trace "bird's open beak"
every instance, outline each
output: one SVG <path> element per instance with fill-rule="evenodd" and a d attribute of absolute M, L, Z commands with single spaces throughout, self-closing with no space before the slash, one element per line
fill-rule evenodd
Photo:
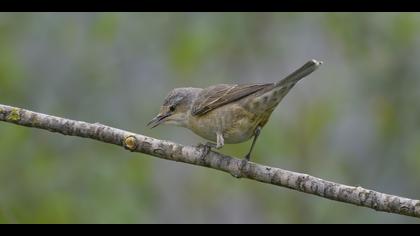
<path fill-rule="evenodd" d="M 164 119 L 170 116 L 171 115 L 172 115 L 171 113 L 167 113 L 165 114 L 159 114 L 150 121 L 147 125 L 147 126 L 151 126 L 151 128 L 153 128 L 159 125 L 164 122 Z"/>

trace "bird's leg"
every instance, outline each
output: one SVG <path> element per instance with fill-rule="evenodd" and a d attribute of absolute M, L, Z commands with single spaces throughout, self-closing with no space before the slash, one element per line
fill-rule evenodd
<path fill-rule="evenodd" d="M 245 159 L 247 161 L 251 160 L 250 159 L 251 153 L 253 149 L 257 139 L 260 134 L 261 130 L 261 128 L 259 125 L 254 132 L 254 136 L 251 147 L 248 153 L 246 154 Z"/>
<path fill-rule="evenodd" d="M 240 170 L 243 171 L 244 168 L 247 164 L 249 160 L 250 162 L 250 157 L 255 144 L 257 139 L 260 134 L 262 128 L 259 125 L 254 132 L 254 136 L 251 147 L 249 151 L 246 155 L 244 159 L 241 162 Z M 234 176 L 239 178 L 241 176 Z"/>
<path fill-rule="evenodd" d="M 217 149 L 219 149 L 223 147 L 224 145 L 224 141 L 223 134 L 220 132 L 218 132 L 216 133 L 217 137 L 217 143 L 215 147 Z"/>
<path fill-rule="evenodd" d="M 205 161 L 205 158 L 211 150 L 211 147 L 215 147 L 216 145 L 216 144 L 208 142 L 204 143 L 206 144 L 200 143 L 195 147 L 202 149 L 201 150 L 201 160 L 204 161 Z"/>

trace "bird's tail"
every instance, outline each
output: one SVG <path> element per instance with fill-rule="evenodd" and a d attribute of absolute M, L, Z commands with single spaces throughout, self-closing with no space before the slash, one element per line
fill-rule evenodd
<path fill-rule="evenodd" d="M 289 85 L 293 85 L 291 87 L 298 81 L 311 73 L 316 70 L 319 66 L 323 64 L 323 62 L 312 59 L 306 63 L 301 67 L 283 79 L 275 83 L 275 87 L 281 87 Z"/>

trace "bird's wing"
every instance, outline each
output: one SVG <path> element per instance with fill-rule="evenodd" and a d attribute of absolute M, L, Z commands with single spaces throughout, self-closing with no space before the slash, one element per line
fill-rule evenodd
<path fill-rule="evenodd" d="M 214 109 L 227 104 L 238 100 L 244 97 L 257 92 L 266 88 L 273 86 L 273 84 L 245 84 L 241 85 L 223 84 L 219 84 L 206 88 L 201 92 L 196 100 L 193 105 L 192 110 L 192 115 L 198 116 L 203 115 Z"/>

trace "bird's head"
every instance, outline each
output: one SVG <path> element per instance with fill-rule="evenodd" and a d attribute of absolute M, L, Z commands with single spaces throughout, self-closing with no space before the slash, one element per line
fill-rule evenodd
<path fill-rule="evenodd" d="M 201 89 L 195 88 L 176 88 L 169 92 L 169 93 L 164 100 L 163 104 L 160 109 L 160 111 L 147 125 L 153 128 L 161 124 L 170 124 L 180 126 L 186 126 L 188 121 L 188 117 L 190 114 L 191 107 L 197 95 Z"/>

